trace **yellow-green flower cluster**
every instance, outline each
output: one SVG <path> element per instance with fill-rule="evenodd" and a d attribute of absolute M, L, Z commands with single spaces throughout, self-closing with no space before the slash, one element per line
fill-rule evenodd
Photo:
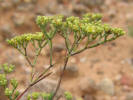
<path fill-rule="evenodd" d="M 16 48 L 23 46 L 27 44 L 31 41 L 37 40 L 38 41 L 43 41 L 45 38 L 43 33 L 41 32 L 37 32 L 34 34 L 30 34 L 32 33 L 25 34 L 18 36 L 15 37 L 10 40 L 7 40 L 8 44 Z"/>
<path fill-rule="evenodd" d="M 65 30 L 71 30 L 71 32 L 76 32 L 78 35 L 78 33 L 83 34 L 87 36 L 93 35 L 97 35 L 97 37 L 102 34 L 108 34 L 106 35 L 114 34 L 116 36 L 120 36 L 126 33 L 121 29 L 119 28 L 112 28 L 110 25 L 106 24 L 102 24 L 101 20 L 102 16 L 101 14 L 87 14 L 82 17 L 84 18 L 75 17 L 73 16 L 66 18 L 66 22 L 65 20 L 64 25 L 67 29 Z"/>
<path fill-rule="evenodd" d="M 42 93 L 42 98 L 45 100 L 51 100 L 53 95 L 50 93 Z"/>
<path fill-rule="evenodd" d="M 63 20 L 64 16 L 60 15 L 56 16 L 54 16 L 52 20 L 52 24 L 56 27 L 60 27 L 63 23 Z"/>
<path fill-rule="evenodd" d="M 36 20 L 37 25 L 42 26 L 44 26 L 48 24 L 52 19 L 52 17 L 50 16 L 38 16 Z"/>
<path fill-rule="evenodd" d="M 39 27 L 44 28 L 49 24 L 53 25 L 55 27 L 61 26 L 63 21 L 64 16 L 60 15 L 55 15 L 57 16 L 38 16 L 36 20 L 37 25 L 39 25 Z"/>
<path fill-rule="evenodd" d="M 5 63 L 4 65 L 3 63 L 3 69 L 5 73 L 10 73 L 14 71 L 15 66 L 10 64 L 11 65 L 9 65 Z"/>
<path fill-rule="evenodd" d="M 87 20 L 91 22 L 92 21 L 97 21 L 102 19 L 102 15 L 98 13 L 94 14 L 92 13 L 88 13 L 84 15 L 83 14 L 83 19 L 87 19 L 85 20 L 89 19 Z"/>
<path fill-rule="evenodd" d="M 6 86 L 7 84 L 7 80 L 5 74 L 0 74 L 0 86 Z"/>
<path fill-rule="evenodd" d="M 8 88 L 6 88 L 5 91 L 5 95 L 9 97 L 12 95 L 13 91 Z"/>
<path fill-rule="evenodd" d="M 76 17 L 72 16 L 67 18 L 66 19 L 66 26 L 71 29 L 71 30 L 75 32 L 80 31 L 80 25 L 81 23 L 79 17 Z"/>
<path fill-rule="evenodd" d="M 38 92 L 34 92 L 30 94 L 28 94 L 27 99 L 28 100 L 36 100 L 41 97 L 43 100 L 51 100 L 53 95 L 49 93 L 45 93 L 41 92 L 43 93 Z"/>
<path fill-rule="evenodd" d="M 11 79 L 11 85 L 15 88 L 17 88 L 18 84 L 18 81 L 14 79 Z"/>
<path fill-rule="evenodd" d="M 83 35 L 87 35 L 88 36 L 92 35 L 96 35 L 98 36 L 102 34 L 108 34 L 106 35 L 113 34 L 119 36 L 124 34 L 125 33 L 122 29 L 118 28 L 113 28 L 107 24 L 102 24 L 101 18 L 102 20 L 102 16 L 103 15 L 99 14 L 88 13 L 82 16 L 84 17 L 81 18 L 72 16 L 70 17 L 65 18 L 62 16 L 52 16 L 54 17 L 38 16 L 37 19 L 37 23 L 40 27 L 41 26 L 45 25 L 49 23 L 51 25 L 55 28 L 56 28 L 61 32 L 63 33 L 61 34 L 68 33 L 74 32 L 78 34 L 79 33 Z M 39 28 L 43 28 L 45 27 L 41 27 Z"/>
<path fill-rule="evenodd" d="M 66 100 L 72 100 L 73 98 L 70 92 L 65 92 L 65 96 Z"/>

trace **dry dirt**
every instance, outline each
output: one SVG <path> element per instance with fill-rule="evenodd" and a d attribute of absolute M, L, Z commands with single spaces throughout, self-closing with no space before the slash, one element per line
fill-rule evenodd
<path fill-rule="evenodd" d="M 97 99 L 95 100 L 128 100 L 124 98 L 126 98 L 127 94 L 132 92 L 133 90 L 133 38 L 126 35 L 114 41 L 86 51 L 80 54 L 73 57 L 69 60 L 69 64 L 71 64 L 75 65 L 79 68 L 79 72 L 77 76 L 75 77 L 65 77 L 63 81 L 62 87 L 68 91 L 70 91 L 73 95 L 77 97 L 81 97 L 82 95 L 81 91 L 80 91 L 79 86 L 80 80 L 81 82 L 83 78 L 88 78 L 92 79 L 97 83 L 99 83 L 101 79 L 107 78 L 111 79 L 113 82 L 115 86 L 115 95 L 111 96 L 110 96 L 103 92 L 99 91 L 98 92 L 93 94 Z M 11 31 L 15 34 L 11 34 L 14 35 L 21 34 L 25 32 L 34 32 L 39 30 L 36 26 L 34 22 L 34 15 L 33 11 L 17 11 L 15 7 L 13 7 L 5 11 L 1 10 L 0 11 L 0 27 L 1 27 L 8 24 L 11 26 Z M 133 22 L 133 21 L 131 21 L 133 17 L 133 2 L 129 2 L 127 3 L 115 0 L 106 0 L 106 4 L 102 9 L 101 14 L 102 12 L 104 16 L 103 21 L 107 23 L 109 23 L 113 26 L 117 26 L 123 28 L 126 32 L 127 30 L 127 25 Z M 21 87 L 22 91 L 26 84 L 25 79 L 28 79 L 29 73 L 30 68 L 29 68 L 27 63 L 23 57 L 15 50 L 6 44 L 4 39 L 13 36 L 6 35 L 2 35 L 4 34 L 0 31 L 1 36 L 0 37 L 0 55 L 1 53 L 0 59 L 0 63 L 10 62 L 16 64 L 16 70 L 14 74 L 11 75 L 14 76 L 21 82 L 20 89 Z M 49 56 L 47 55 L 48 49 L 47 47 L 46 49 L 42 51 L 41 55 L 38 60 L 37 67 L 37 71 L 40 71 L 44 69 L 48 64 L 49 60 L 48 61 Z M 15 27 L 13 24 L 12 20 L 12 16 L 14 16 L 14 14 L 18 14 L 18 16 L 29 16 L 23 21 L 27 22 L 25 26 Z M 63 62 L 63 55 L 66 53 L 63 51 L 61 52 L 55 52 L 54 57 L 55 55 L 54 61 L 59 61 L 59 62 L 56 66 L 56 67 L 60 66 Z M 34 11 L 40 7 L 45 6 L 48 2 L 50 0 L 38 0 L 38 2 L 35 6 Z M 62 37 L 57 36 L 53 43 L 57 44 L 59 43 L 63 40 L 59 39 Z M 51 77 L 57 80 L 59 78 L 55 74 Z M 30 56 L 34 55 L 32 54 L 34 53 L 30 52 Z M 110 18 L 110 15 L 113 15 L 113 18 Z M 70 5 L 66 3 L 65 3 L 65 5 Z"/>

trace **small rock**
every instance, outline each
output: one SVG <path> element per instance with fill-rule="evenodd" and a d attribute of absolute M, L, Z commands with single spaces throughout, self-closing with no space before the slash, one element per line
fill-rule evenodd
<path fill-rule="evenodd" d="M 74 77 L 78 76 L 79 70 L 77 66 L 75 65 L 69 65 L 68 67 L 67 65 L 64 75 L 66 77 Z M 56 75 L 60 75 L 61 71 L 62 73 L 63 67 L 62 67 L 58 69 L 57 69 L 56 73 L 58 74 Z"/>
<path fill-rule="evenodd" d="M 115 80 L 116 82 L 120 82 L 120 81 L 122 77 L 121 73 L 120 75 L 119 73 L 116 77 L 115 75 Z"/>
<path fill-rule="evenodd" d="M 100 62 L 100 59 L 92 59 L 89 61 L 93 64 Z"/>
<path fill-rule="evenodd" d="M 81 0 L 81 3 L 87 6 L 88 7 L 92 6 L 90 7 L 99 6 L 100 6 L 104 4 L 105 0 Z"/>
<path fill-rule="evenodd" d="M 122 87 L 122 91 L 127 92 L 131 91 L 131 88 L 129 86 L 125 85 Z"/>
<path fill-rule="evenodd" d="M 31 4 L 27 4 L 24 3 L 20 4 L 18 7 L 17 5 L 17 10 L 20 11 L 33 11 L 34 7 L 34 5 L 30 3 Z"/>
<path fill-rule="evenodd" d="M 104 78 L 106 79 L 101 80 L 98 86 L 101 91 L 105 92 L 105 93 L 110 95 L 114 95 L 115 92 L 114 85 L 113 81 L 108 78 Z"/>
<path fill-rule="evenodd" d="M 133 67 L 133 58 L 127 58 L 126 60 L 128 64 L 132 65 Z"/>
<path fill-rule="evenodd" d="M 53 51 L 56 52 L 60 52 L 64 50 L 65 50 L 65 45 L 63 44 L 57 44 L 59 45 L 54 45 L 53 47 Z"/>
<path fill-rule="evenodd" d="M 25 20 L 25 16 L 21 16 L 17 14 L 14 14 L 16 15 L 12 17 L 13 23 L 16 24 L 14 25 L 18 27 L 24 25 Z"/>
<path fill-rule="evenodd" d="M 76 63 L 76 60 L 73 56 L 70 60 L 71 63 Z"/>
<path fill-rule="evenodd" d="M 46 10 L 45 7 L 39 7 L 41 6 L 37 7 L 35 12 L 37 16 L 38 15 L 45 15 L 46 14 Z"/>
<path fill-rule="evenodd" d="M 55 14 L 57 11 L 59 5 L 58 5 L 56 0 L 52 1 L 54 2 L 49 2 L 47 6 L 47 9 L 49 13 Z M 55 11 L 55 9 L 56 9 L 56 10 Z"/>
<path fill-rule="evenodd" d="M 20 0 L 12 0 L 12 4 L 15 5 L 16 5 L 20 4 Z"/>
<path fill-rule="evenodd" d="M 50 79 L 45 79 L 41 81 L 37 84 L 33 86 L 35 87 L 33 87 L 30 89 L 28 91 L 22 98 L 21 100 L 26 100 L 26 98 L 28 94 L 29 93 L 36 92 L 34 91 L 42 92 L 51 93 L 55 91 L 57 85 L 57 81 Z M 55 96 L 56 99 L 61 96 L 62 98 L 64 95 L 64 89 L 60 88 L 58 92 L 57 93 L 56 98 Z"/>
<path fill-rule="evenodd" d="M 53 14 L 57 14 L 57 13 L 61 14 L 65 16 L 67 16 L 71 15 L 72 10 L 67 8 L 68 7 L 64 7 L 62 4 L 58 4 L 56 0 L 53 1 L 48 3 L 46 8 L 48 13 Z M 55 9 L 56 9 L 56 10 L 55 11 Z"/>
<path fill-rule="evenodd" d="M 117 12 L 115 11 L 117 10 L 111 9 L 113 10 L 109 10 L 108 13 L 108 14 L 110 18 L 114 18 L 115 17 Z"/>
<path fill-rule="evenodd" d="M 26 63 L 26 61 L 24 57 L 17 51 L 9 49 L 8 51 L 8 49 L 4 51 L 2 55 L 4 60 L 5 61 L 10 64 L 14 64 L 16 66 L 24 66 Z"/>
<path fill-rule="evenodd" d="M 31 3 L 33 1 L 31 0 L 24 0 L 25 3 Z"/>
<path fill-rule="evenodd" d="M 120 81 L 122 85 L 124 85 L 133 86 L 133 78 L 127 75 L 123 75 Z"/>
<path fill-rule="evenodd" d="M 13 36 L 12 31 L 10 25 L 8 24 L 4 24 L 6 25 L 1 26 L 0 30 L 2 34 L 2 37 L 5 39 L 14 37 Z"/>
<path fill-rule="evenodd" d="M 82 100 L 96 100 L 96 98 L 94 96 L 90 95 L 86 94 L 88 95 L 83 96 L 84 99 Z"/>
<path fill-rule="evenodd" d="M 37 3 L 37 0 L 24 0 L 25 3 Z"/>
<path fill-rule="evenodd" d="M 80 59 L 81 64 L 82 63 L 86 62 L 87 58 L 85 57 L 81 58 Z"/>
<path fill-rule="evenodd" d="M 85 6 L 82 4 L 76 4 L 72 7 L 74 8 L 72 9 L 74 13 L 79 14 L 77 15 L 82 14 L 90 11 L 89 10 L 86 6 Z"/>
<path fill-rule="evenodd" d="M 85 79 L 80 80 L 79 87 L 79 88 L 84 96 L 84 94 L 96 94 L 97 90 L 97 88 L 96 84 L 94 80 L 87 77 L 83 78 Z"/>
<path fill-rule="evenodd" d="M 12 6 L 13 5 L 9 2 L 2 2 L 0 6 L 1 6 L 0 9 L 5 10 L 7 10 L 11 8 Z"/>
<path fill-rule="evenodd" d="M 133 100 L 133 92 L 130 92 L 132 93 L 128 93 L 126 96 L 126 99 L 124 100 Z"/>

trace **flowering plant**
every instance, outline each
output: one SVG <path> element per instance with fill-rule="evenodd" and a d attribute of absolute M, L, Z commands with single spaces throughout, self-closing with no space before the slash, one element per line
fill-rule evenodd
<path fill-rule="evenodd" d="M 12 84 L 12 89 L 8 89 L 8 83 L 6 78 L 7 74 L 13 71 L 14 67 L 13 65 L 9 65 L 5 64 L 0 68 L 1 71 L 2 69 L 4 73 L 0 75 L 0 86 L 3 86 L 5 90 L 5 94 L 9 99 L 10 100 L 20 100 L 21 98 L 27 91 L 30 88 L 45 78 L 51 75 L 50 68 L 51 70 L 54 66 L 53 61 L 53 44 L 52 40 L 57 37 L 54 35 L 58 34 L 63 38 L 65 43 L 66 49 L 66 56 L 65 56 L 63 69 L 60 75 L 60 77 L 56 88 L 54 92 L 52 93 L 40 93 L 36 92 L 32 93 L 27 96 L 27 100 L 37 100 L 40 96 L 45 100 L 54 100 L 57 93 L 60 87 L 65 70 L 70 57 L 80 53 L 90 48 L 93 48 L 110 41 L 114 40 L 119 37 L 125 34 L 125 33 L 122 29 L 118 28 L 114 28 L 107 24 L 103 24 L 101 18 L 102 20 L 102 15 L 100 14 L 95 14 L 90 13 L 83 15 L 82 18 L 72 16 L 70 17 L 65 18 L 65 17 L 61 15 L 51 16 L 38 16 L 36 20 L 36 22 L 39 27 L 41 31 L 41 32 L 22 34 L 24 35 L 17 36 L 9 40 L 7 40 L 8 44 L 15 48 L 16 49 L 25 57 L 32 69 L 31 72 L 31 78 L 30 83 L 26 89 L 21 93 L 17 90 L 18 84 L 17 80 L 14 79 L 10 80 L 11 86 Z M 38 56 L 39 56 L 42 50 L 46 45 L 48 45 L 50 49 L 50 58 L 49 67 L 42 72 L 39 76 L 35 77 L 34 76 L 35 72 L 36 74 L 35 68 Z M 33 63 L 29 58 L 27 52 L 27 46 L 31 43 L 35 49 L 35 54 Z M 65 94 L 66 100 L 72 100 L 72 96 L 70 93 L 66 92 Z M 84 45 L 81 42 L 85 41 Z M 82 48 L 81 48 L 80 44 L 82 44 Z M 70 37 L 74 39 L 71 40 Z"/>

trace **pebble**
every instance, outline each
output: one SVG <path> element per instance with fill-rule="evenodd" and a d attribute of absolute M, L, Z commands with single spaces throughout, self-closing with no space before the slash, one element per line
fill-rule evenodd
<path fill-rule="evenodd" d="M 99 89 L 100 90 L 104 92 L 109 95 L 111 95 L 111 96 L 115 94 L 115 90 L 113 81 L 112 80 L 108 78 L 104 78 L 103 81 L 102 79 L 98 85 Z"/>
<path fill-rule="evenodd" d="M 25 20 L 25 16 L 20 16 L 19 14 L 15 14 L 12 18 L 14 25 L 17 27 L 24 25 Z"/>
<path fill-rule="evenodd" d="M 65 45 L 63 44 L 57 44 L 53 46 L 53 51 L 56 52 L 60 52 L 66 49 Z"/>
<path fill-rule="evenodd" d="M 5 10 L 9 10 L 12 6 L 13 5 L 9 2 L 2 2 L 0 6 L 1 6 L 0 9 Z"/>
<path fill-rule="evenodd" d="M 82 4 L 76 4 L 74 5 L 72 11 L 73 9 L 73 13 L 79 14 L 83 14 L 84 13 L 89 12 L 89 9 L 85 6 Z"/>
<path fill-rule="evenodd" d="M 70 62 L 72 63 L 76 63 L 76 58 L 72 57 L 71 56 Z"/>
<path fill-rule="evenodd" d="M 89 7 L 89 6 L 93 7 L 94 6 L 100 6 L 104 4 L 105 0 L 81 0 L 81 3 Z"/>
<path fill-rule="evenodd" d="M 15 5 L 16 5 L 20 4 L 20 0 L 12 0 L 12 4 Z"/>
<path fill-rule="evenodd" d="M 125 59 L 127 63 L 133 66 L 133 58 L 128 58 L 126 59 Z"/>
<path fill-rule="evenodd" d="M 125 85 L 122 87 L 122 91 L 127 92 L 131 91 L 131 88 L 129 86 Z"/>
<path fill-rule="evenodd" d="M 96 98 L 92 95 L 86 94 L 88 95 L 83 96 L 83 100 L 96 100 Z"/>
<path fill-rule="evenodd" d="M 54 2 L 49 2 L 46 7 L 48 13 L 53 14 L 61 14 L 65 16 L 67 16 L 71 15 L 72 11 L 73 10 L 66 8 L 68 7 L 64 7 L 62 4 L 58 4 L 56 0 L 52 1 Z M 56 9 L 56 10 L 55 11 L 55 9 Z"/>
<path fill-rule="evenodd" d="M 80 57 L 80 62 L 83 63 L 87 61 L 87 58 L 86 57 L 82 57 L 81 59 Z"/>
<path fill-rule="evenodd" d="M 128 93 L 126 96 L 126 99 L 124 100 L 133 100 L 133 92 L 130 92 L 132 93 Z"/>
<path fill-rule="evenodd" d="M 45 7 L 40 7 L 42 6 L 38 7 L 37 7 L 35 12 L 37 16 L 38 15 L 45 15 L 47 11 L 46 11 Z"/>
<path fill-rule="evenodd" d="M 66 68 L 64 75 L 66 77 L 71 77 L 69 78 L 73 77 L 77 77 L 79 73 L 79 70 L 77 65 L 68 65 Z M 56 73 L 58 74 L 56 75 L 60 75 L 60 74 L 63 69 L 63 67 L 62 67 L 58 69 L 57 69 Z"/>
<path fill-rule="evenodd" d="M 11 26 L 8 24 L 4 24 L 6 25 L 1 26 L 0 30 L 2 34 L 2 36 L 5 40 L 6 39 L 8 38 L 8 39 L 13 37 L 14 34 L 12 34 Z"/>
<path fill-rule="evenodd" d="M 26 94 L 25 92 L 25 94 L 22 98 L 21 100 L 26 100 L 26 98 L 28 94 L 29 93 L 36 92 L 34 91 L 42 92 L 51 93 L 55 91 L 57 85 L 57 81 L 50 79 L 45 79 L 41 81 L 37 84 L 33 86 L 35 87 L 33 87 L 30 89 L 29 90 Z M 64 96 L 64 89 L 62 88 L 60 88 L 56 96 L 56 98 L 61 97 L 59 96 Z M 41 98 L 41 100 L 42 100 L 42 99 Z"/>
<path fill-rule="evenodd" d="M 133 86 L 133 78 L 132 77 L 127 75 L 123 75 L 120 81 L 122 85 Z"/>
<path fill-rule="evenodd" d="M 34 7 L 34 5 L 30 3 L 31 4 L 27 4 L 24 3 L 20 4 L 18 7 L 17 5 L 17 10 L 20 11 L 33 11 Z"/>
<path fill-rule="evenodd" d="M 79 85 L 79 89 L 83 95 L 86 94 L 96 94 L 97 90 L 97 86 L 94 80 L 87 77 L 86 77 L 81 80 L 80 81 Z"/>
<path fill-rule="evenodd" d="M 27 63 L 25 59 L 19 52 L 14 50 L 15 49 L 8 49 L 4 51 L 2 55 L 4 58 L 3 58 L 6 62 L 10 64 L 14 64 L 16 66 L 23 66 Z"/>
<path fill-rule="evenodd" d="M 115 76 L 115 80 L 116 82 L 120 82 L 120 81 L 122 77 L 122 76 L 123 75 L 119 74 Z"/>

